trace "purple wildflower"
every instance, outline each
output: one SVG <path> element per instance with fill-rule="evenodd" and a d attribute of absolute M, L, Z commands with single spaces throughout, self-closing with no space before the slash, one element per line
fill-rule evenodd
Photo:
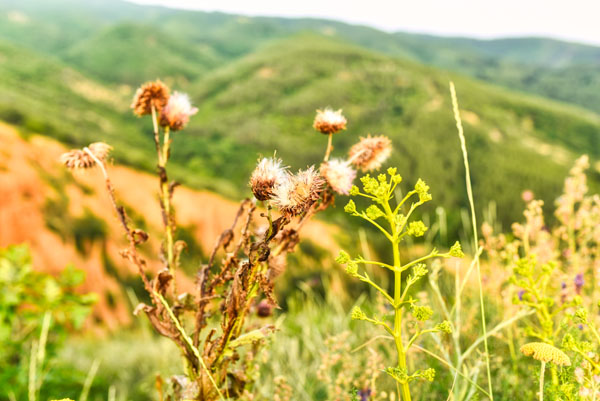
<path fill-rule="evenodd" d="M 363 389 L 358 391 L 358 396 L 360 397 L 360 401 L 368 401 L 372 393 L 372 390 L 368 388 Z"/>
<path fill-rule="evenodd" d="M 578 274 L 577 274 L 574 280 L 575 288 L 577 294 L 579 295 L 585 282 L 583 276 L 584 275 L 580 273 Z"/>
<path fill-rule="evenodd" d="M 518 292 L 518 297 L 520 301 L 523 301 L 523 296 L 525 293 L 525 289 L 524 291 L 523 289 Z"/>

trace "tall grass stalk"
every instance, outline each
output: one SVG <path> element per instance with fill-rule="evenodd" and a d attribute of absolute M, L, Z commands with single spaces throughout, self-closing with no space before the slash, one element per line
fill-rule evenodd
<path fill-rule="evenodd" d="M 46 347 L 51 320 L 51 314 L 48 310 L 44 315 L 43 319 L 38 350 L 37 355 L 37 363 L 41 366 L 45 359 L 46 353 Z"/>
<path fill-rule="evenodd" d="M 38 352 L 38 345 L 37 341 L 33 341 L 31 347 L 28 383 L 28 401 L 36 401 L 37 385 L 37 363 L 36 365 L 37 360 L 36 356 Z"/>
<path fill-rule="evenodd" d="M 465 168 L 465 176 L 467 192 L 471 211 L 473 233 L 474 249 L 477 250 L 479 246 L 476 217 L 473 194 L 471 182 L 467 148 L 461 119 L 460 115 L 455 87 L 453 82 L 449 82 L 454 115 L 462 150 Z M 491 376 L 490 361 L 487 337 L 485 306 L 483 296 L 483 288 L 481 276 L 481 269 L 479 255 L 478 251 L 475 256 L 475 260 L 478 276 L 479 292 L 483 337 L 488 384 L 489 394 L 490 400 L 493 401 L 493 392 Z"/>
<path fill-rule="evenodd" d="M 79 399 L 79 401 L 87 401 L 88 396 L 92 385 L 99 368 L 100 364 L 100 360 L 94 360 L 86 377 Z"/>
<path fill-rule="evenodd" d="M 112 385 L 109 387 L 107 401 L 116 401 L 116 389 L 114 385 Z"/>
<path fill-rule="evenodd" d="M 48 336 L 51 320 L 51 316 L 50 312 L 45 312 L 42 323 L 39 341 L 32 342 L 28 378 L 28 397 L 29 401 L 36 401 L 38 392 L 41 386 L 41 382 L 43 379 L 38 378 L 38 369 L 43 366 L 46 354 L 46 347 Z"/>

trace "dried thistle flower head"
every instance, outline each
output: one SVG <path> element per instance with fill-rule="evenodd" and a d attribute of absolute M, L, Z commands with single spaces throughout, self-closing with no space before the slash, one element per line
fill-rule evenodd
<path fill-rule="evenodd" d="M 345 130 L 347 121 L 345 117 L 342 114 L 342 109 L 335 111 L 329 108 L 322 110 L 317 110 L 317 114 L 314 120 L 313 127 L 318 131 L 324 134 L 333 134 L 341 130 Z"/>
<path fill-rule="evenodd" d="M 315 170 L 312 166 L 305 170 L 301 170 L 277 187 L 275 188 L 273 201 L 275 206 L 283 213 L 293 216 L 297 215 L 301 213 L 318 200 L 325 182 Z"/>
<path fill-rule="evenodd" d="M 254 195 L 258 200 L 265 201 L 271 199 L 275 188 L 288 180 L 288 175 L 286 168 L 282 167 L 282 160 L 273 158 L 263 158 L 258 163 L 250 179 L 250 186 Z"/>
<path fill-rule="evenodd" d="M 104 162 L 108 156 L 112 148 L 110 145 L 102 142 L 97 142 L 89 145 L 87 149 L 90 153 L 86 152 L 86 150 L 79 149 L 75 149 L 65 153 L 60 157 L 60 161 L 69 169 L 88 168 L 95 166 L 96 162 L 94 158 L 102 162 Z"/>
<path fill-rule="evenodd" d="M 352 146 L 349 152 L 349 160 L 358 168 L 365 172 L 374 170 L 380 168 L 381 166 L 391 154 L 392 150 L 391 140 L 385 136 L 369 136 L 361 138 L 359 142 Z"/>
<path fill-rule="evenodd" d="M 320 165 L 320 172 L 332 189 L 336 192 L 343 195 L 348 195 L 352 186 L 353 181 L 356 175 L 356 171 L 346 161 L 338 159 L 333 159 Z"/>
<path fill-rule="evenodd" d="M 561 350 L 549 344 L 541 342 L 532 342 L 522 346 L 520 350 L 526 356 L 530 356 L 539 361 L 546 363 L 551 362 L 560 366 L 570 366 L 571 364 L 570 358 Z"/>
<path fill-rule="evenodd" d="M 293 195 L 300 204 L 304 204 L 306 208 L 318 200 L 323 189 L 325 182 L 315 170 L 313 165 L 311 167 L 305 170 L 301 170 L 293 177 L 294 187 Z"/>
<path fill-rule="evenodd" d="M 188 122 L 191 116 L 197 113 L 198 109 L 192 106 L 188 95 L 183 93 L 175 92 L 169 98 L 166 106 L 161 110 L 160 121 L 161 126 L 169 128 L 174 131 L 183 129 Z"/>
<path fill-rule="evenodd" d="M 169 90 L 167 86 L 159 80 L 152 82 L 147 82 L 137 89 L 131 107 L 136 115 L 141 116 L 152 113 L 152 106 L 154 106 L 156 112 L 158 113 L 166 106 L 169 99 Z"/>

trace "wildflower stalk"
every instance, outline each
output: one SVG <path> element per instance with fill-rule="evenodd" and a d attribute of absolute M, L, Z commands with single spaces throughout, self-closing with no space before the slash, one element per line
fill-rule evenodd
<path fill-rule="evenodd" d="M 462 150 L 465 168 L 465 176 L 467 191 L 471 212 L 473 232 L 473 237 L 475 249 L 477 249 L 479 242 L 478 238 L 476 216 L 470 175 L 470 171 L 465 137 L 459 110 L 458 102 L 454 83 L 450 81 L 450 89 L 455 119 Z M 485 309 L 483 295 L 483 289 L 479 256 L 475 255 L 478 278 L 480 310 L 481 314 L 482 329 L 484 338 L 484 347 L 487 375 L 490 400 L 493 401 L 493 392 L 491 375 L 490 360 L 487 337 Z"/>
<path fill-rule="evenodd" d="M 427 275 L 427 268 L 422 262 L 435 257 L 445 257 L 462 256 L 460 244 L 456 243 L 449 252 L 440 253 L 435 249 L 425 256 L 402 265 L 399 246 L 406 236 L 422 237 L 428 228 L 419 220 L 409 222 L 409 217 L 419 206 L 431 199 L 429 187 L 420 179 L 413 190 L 393 208 L 389 202 L 395 197 L 395 189 L 402 179 L 394 167 L 387 170 L 389 177 L 382 173 L 376 178 L 367 175 L 362 178 L 363 192 L 354 186 L 350 193 L 369 199 L 374 203 L 364 211 L 358 211 L 352 199 L 345 207 L 346 212 L 369 222 L 382 232 L 392 246 L 393 264 L 366 260 L 360 256 L 352 260 L 348 253 L 341 251 L 337 261 L 347 266 L 346 270 L 349 275 L 371 285 L 383 296 L 394 309 L 394 319 L 392 328 L 381 319 L 369 317 L 357 307 L 352 311 L 352 319 L 363 320 L 385 328 L 394 340 L 397 354 L 397 366 L 385 370 L 397 383 L 399 396 L 404 401 L 411 401 L 410 382 L 417 380 L 432 381 L 436 372 L 432 369 L 417 370 L 410 375 L 407 365 L 407 354 L 418 338 L 427 333 L 451 332 L 450 322 L 446 321 L 431 328 L 421 328 L 419 322 L 428 321 L 434 312 L 427 306 L 420 306 L 410 295 L 410 289 L 419 279 Z M 391 295 L 370 279 L 366 273 L 359 273 L 357 267 L 361 265 L 373 264 L 386 268 L 394 272 L 394 287 Z M 403 341 L 403 327 L 404 312 L 407 307 L 411 307 L 411 314 L 416 321 L 414 325 L 415 330 L 407 342 Z M 414 196 L 419 198 L 413 201 L 406 215 L 402 213 L 402 206 Z M 389 225 L 389 231 L 375 221 L 383 217 Z M 402 273 L 410 269 L 411 273 L 403 283 Z"/>
<path fill-rule="evenodd" d="M 157 152 L 160 187 L 159 195 L 163 214 L 163 221 L 165 229 L 165 245 L 166 261 L 167 267 L 172 276 L 175 276 L 174 255 L 174 248 L 173 231 L 174 223 L 172 214 L 171 195 L 171 190 L 168 179 L 166 168 L 170 155 L 170 130 L 169 126 L 164 127 L 163 142 L 161 147 L 157 125 L 157 115 L 153 106 L 152 109 L 152 116 Z M 174 293 L 176 293 L 175 284 L 177 280 L 172 280 L 174 288 Z"/>
<path fill-rule="evenodd" d="M 172 277 L 175 277 L 174 236 L 174 229 L 175 223 L 173 219 L 171 201 L 172 189 L 169 183 L 166 168 L 170 155 L 170 126 L 164 126 L 163 142 L 161 147 L 158 119 L 158 114 L 153 104 L 151 107 L 151 114 L 153 127 L 154 139 L 157 155 L 157 162 L 159 181 L 159 194 L 163 220 L 165 231 L 165 242 L 164 249 L 167 268 Z M 177 294 L 176 284 L 176 280 L 172 280 L 173 289 L 173 293 Z"/>
<path fill-rule="evenodd" d="M 133 231 L 129 226 L 127 216 L 123 207 L 118 204 L 115 195 L 115 191 L 106 169 L 104 161 L 99 159 L 87 146 L 82 150 L 93 159 L 96 165 L 100 168 L 105 180 L 105 184 L 113 209 L 114 209 L 125 232 L 130 246 L 128 257 L 138 268 L 139 273 L 143 281 L 145 289 L 150 293 L 151 285 L 146 275 L 145 262 L 137 253 L 136 248 L 137 243 Z"/>
<path fill-rule="evenodd" d="M 546 363 L 542 361 L 541 366 L 540 374 L 539 393 L 539 400 L 542 401 L 543 401 L 544 387 L 544 381 L 545 367 Z"/>
<path fill-rule="evenodd" d="M 402 341 L 402 317 L 403 309 L 401 305 L 403 299 L 402 292 L 402 280 L 401 263 L 398 245 L 399 239 L 396 230 L 396 224 L 394 224 L 394 215 L 389 205 L 389 201 L 383 204 L 392 232 L 392 239 L 391 241 L 393 249 L 394 269 L 394 302 L 395 310 L 393 334 L 398 356 L 398 367 L 406 372 L 407 367 L 405 350 Z M 409 385 L 405 380 L 401 385 L 402 400 L 407 401 L 411 400 Z"/>
<path fill-rule="evenodd" d="M 560 366 L 571 366 L 571 360 L 564 352 L 550 344 L 542 342 L 534 342 L 523 345 L 520 350 L 525 356 L 529 356 L 536 360 L 541 362 L 539 392 L 539 400 L 543 401 L 545 365 L 551 362 L 553 366 L 559 367 Z"/>

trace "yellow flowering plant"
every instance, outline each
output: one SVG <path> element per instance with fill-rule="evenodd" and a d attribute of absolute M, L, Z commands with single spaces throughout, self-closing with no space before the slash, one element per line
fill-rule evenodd
<path fill-rule="evenodd" d="M 350 194 L 368 199 L 373 203 L 365 210 L 359 210 L 354 201 L 350 200 L 344 210 L 352 216 L 362 218 L 378 229 L 392 245 L 393 263 L 366 260 L 361 256 L 353 258 L 345 251 L 340 252 L 337 262 L 346 266 L 346 271 L 350 276 L 370 285 L 385 298 L 394 311 L 392 322 L 388 322 L 385 317 L 368 316 L 357 306 L 352 311 L 352 319 L 366 321 L 381 327 L 393 338 L 398 358 L 397 365 L 388 368 L 384 371 L 399 384 L 402 400 L 407 401 L 411 400 L 410 383 L 416 380 L 434 381 L 435 373 L 434 368 L 422 368 L 409 373 L 407 361 L 407 353 L 419 337 L 427 333 L 452 333 L 452 324 L 447 321 L 432 325 L 425 324 L 433 315 L 433 311 L 428 305 L 422 305 L 411 296 L 411 287 L 429 273 L 425 261 L 436 258 L 464 257 L 459 241 L 455 243 L 448 252 L 442 253 L 434 248 L 429 254 L 402 264 L 400 254 L 400 245 L 407 237 L 422 237 L 428 229 L 421 220 L 409 221 L 417 208 L 432 199 L 428 185 L 419 179 L 414 188 L 394 206 L 395 190 L 402 180 L 396 168 L 388 168 L 387 174 L 379 174 L 376 179 L 368 174 L 361 178 L 362 190 L 353 185 Z M 372 280 L 367 273 L 359 270 L 360 265 L 376 265 L 390 270 L 394 276 L 394 285 L 391 294 Z M 411 319 L 411 326 L 413 330 L 409 333 L 403 332 L 403 319 Z M 410 206 L 406 212 L 404 208 L 410 201 Z M 407 277 L 403 279 L 403 273 L 408 273 Z"/>

